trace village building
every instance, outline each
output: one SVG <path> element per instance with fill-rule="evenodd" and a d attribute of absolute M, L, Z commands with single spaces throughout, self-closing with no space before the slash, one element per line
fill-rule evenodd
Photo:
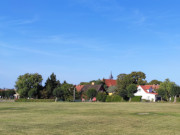
<path fill-rule="evenodd" d="M 81 97 L 83 100 L 85 96 L 86 99 L 86 94 L 83 93 L 85 93 L 90 89 L 94 89 L 98 92 L 106 92 L 103 86 L 104 85 L 98 84 L 98 85 L 93 82 L 91 84 L 83 85 L 78 85 L 77 84 L 76 89 L 80 94 L 81 92 Z"/>
<path fill-rule="evenodd" d="M 133 96 L 142 96 L 142 98 L 140 99 L 142 99 L 155 102 L 159 98 L 158 93 L 157 94 L 155 90 L 159 88 L 159 85 L 139 85 L 137 88 L 137 92 L 133 94 L 135 95 Z"/>
<path fill-rule="evenodd" d="M 103 79 L 103 81 L 108 88 L 107 91 L 108 95 L 112 95 L 114 93 L 116 88 L 117 88 L 116 85 L 117 85 L 117 81 L 113 79 L 113 76 L 111 71 L 111 74 L 109 78 L 110 79 Z"/>

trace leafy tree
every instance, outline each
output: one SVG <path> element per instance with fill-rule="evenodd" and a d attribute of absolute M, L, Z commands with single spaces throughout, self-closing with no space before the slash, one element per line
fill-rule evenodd
<path fill-rule="evenodd" d="M 144 85 L 147 83 L 146 79 L 145 81 L 146 77 L 145 73 L 141 72 L 133 72 L 129 74 L 129 75 L 131 79 L 133 84 Z"/>
<path fill-rule="evenodd" d="M 117 81 L 117 85 L 116 94 L 117 94 L 124 98 L 125 100 L 128 96 L 127 89 L 126 89 L 131 83 L 132 85 L 132 78 L 127 74 L 121 74 L 119 75 L 118 76 Z"/>
<path fill-rule="evenodd" d="M 62 89 L 64 93 L 63 100 L 66 101 L 73 101 L 74 100 L 73 97 L 74 89 L 75 91 L 76 98 L 79 96 L 76 90 L 74 85 L 73 84 L 63 83 L 61 87 L 61 89 Z"/>
<path fill-rule="evenodd" d="M 53 95 L 58 98 L 64 101 L 65 100 L 64 97 L 64 90 L 60 87 L 58 87 L 53 90 Z"/>
<path fill-rule="evenodd" d="M 48 80 L 47 78 L 45 85 L 45 89 L 47 92 L 48 98 L 52 98 L 53 96 L 53 91 L 55 88 L 60 86 L 61 85 L 59 80 L 56 79 L 56 76 L 53 72 L 50 76 L 50 79 L 48 76 Z"/>
<path fill-rule="evenodd" d="M 159 84 L 163 82 L 157 80 L 153 80 L 148 83 L 151 85 L 155 84 L 156 85 L 161 85 Z"/>
<path fill-rule="evenodd" d="M 92 98 L 97 96 L 97 92 L 96 89 L 91 88 L 93 89 L 88 89 L 86 93 L 88 97 L 88 98 L 92 99 Z"/>
<path fill-rule="evenodd" d="M 0 90 L 0 94 L 1 98 L 4 98 L 5 96 L 5 91 L 4 90 Z"/>
<path fill-rule="evenodd" d="M 168 102 L 171 96 L 172 96 L 171 93 L 172 88 L 175 86 L 175 83 L 170 81 L 171 80 L 167 79 L 165 81 L 160 84 L 160 89 L 163 89 L 165 92 L 166 93 L 165 98 Z"/>
<path fill-rule="evenodd" d="M 39 92 L 41 87 L 42 87 L 42 76 L 37 73 L 33 74 L 25 73 L 27 74 L 21 75 L 19 76 L 17 81 L 16 82 L 15 86 L 17 90 L 17 91 L 20 95 L 20 97 L 25 98 L 29 97 L 33 98 L 37 98 Z"/>
<path fill-rule="evenodd" d="M 80 85 L 89 85 L 91 83 L 87 82 L 81 82 Z"/>
<path fill-rule="evenodd" d="M 174 98 L 174 103 L 176 103 L 176 99 L 179 94 L 180 96 L 180 86 L 174 85 L 176 86 L 173 86 L 170 92 L 171 96 L 175 97 Z"/>
<path fill-rule="evenodd" d="M 163 90 L 165 89 L 160 88 L 160 90 L 159 88 L 157 92 L 159 93 L 157 94 L 161 96 L 161 102 L 164 98 L 165 101 L 167 98 L 167 91 Z"/>
<path fill-rule="evenodd" d="M 134 84 L 130 84 L 127 88 L 129 100 L 131 103 L 131 98 L 135 97 L 134 96 L 134 94 L 137 90 L 137 86 Z"/>
<path fill-rule="evenodd" d="M 42 99 L 47 99 L 48 98 L 48 94 L 46 90 L 44 89 L 43 88 L 40 92 L 39 98 L 40 97 Z"/>

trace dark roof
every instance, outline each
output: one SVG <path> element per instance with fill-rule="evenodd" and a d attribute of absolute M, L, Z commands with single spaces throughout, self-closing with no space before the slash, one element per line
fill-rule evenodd
<path fill-rule="evenodd" d="M 87 91 L 89 89 L 94 89 L 98 91 L 103 90 L 103 89 L 102 85 L 84 85 L 84 87 L 80 90 L 83 91 Z"/>

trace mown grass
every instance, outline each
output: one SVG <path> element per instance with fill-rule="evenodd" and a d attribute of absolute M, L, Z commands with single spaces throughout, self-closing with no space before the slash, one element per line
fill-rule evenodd
<path fill-rule="evenodd" d="M 120 135 L 180 135 L 180 104 L 166 103 L 19 103 L 13 102 L 15 103 L 0 103 L 0 134 L 3 135 L 54 135 Z"/>

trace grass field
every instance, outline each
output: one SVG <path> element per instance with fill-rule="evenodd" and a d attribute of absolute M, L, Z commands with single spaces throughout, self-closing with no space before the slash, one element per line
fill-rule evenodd
<path fill-rule="evenodd" d="M 15 103 L 0 103 L 0 135 L 51 135 L 96 135 L 114 135 L 112 134 L 121 135 L 180 135 L 180 104 L 166 103 L 19 103 L 13 102 Z"/>

